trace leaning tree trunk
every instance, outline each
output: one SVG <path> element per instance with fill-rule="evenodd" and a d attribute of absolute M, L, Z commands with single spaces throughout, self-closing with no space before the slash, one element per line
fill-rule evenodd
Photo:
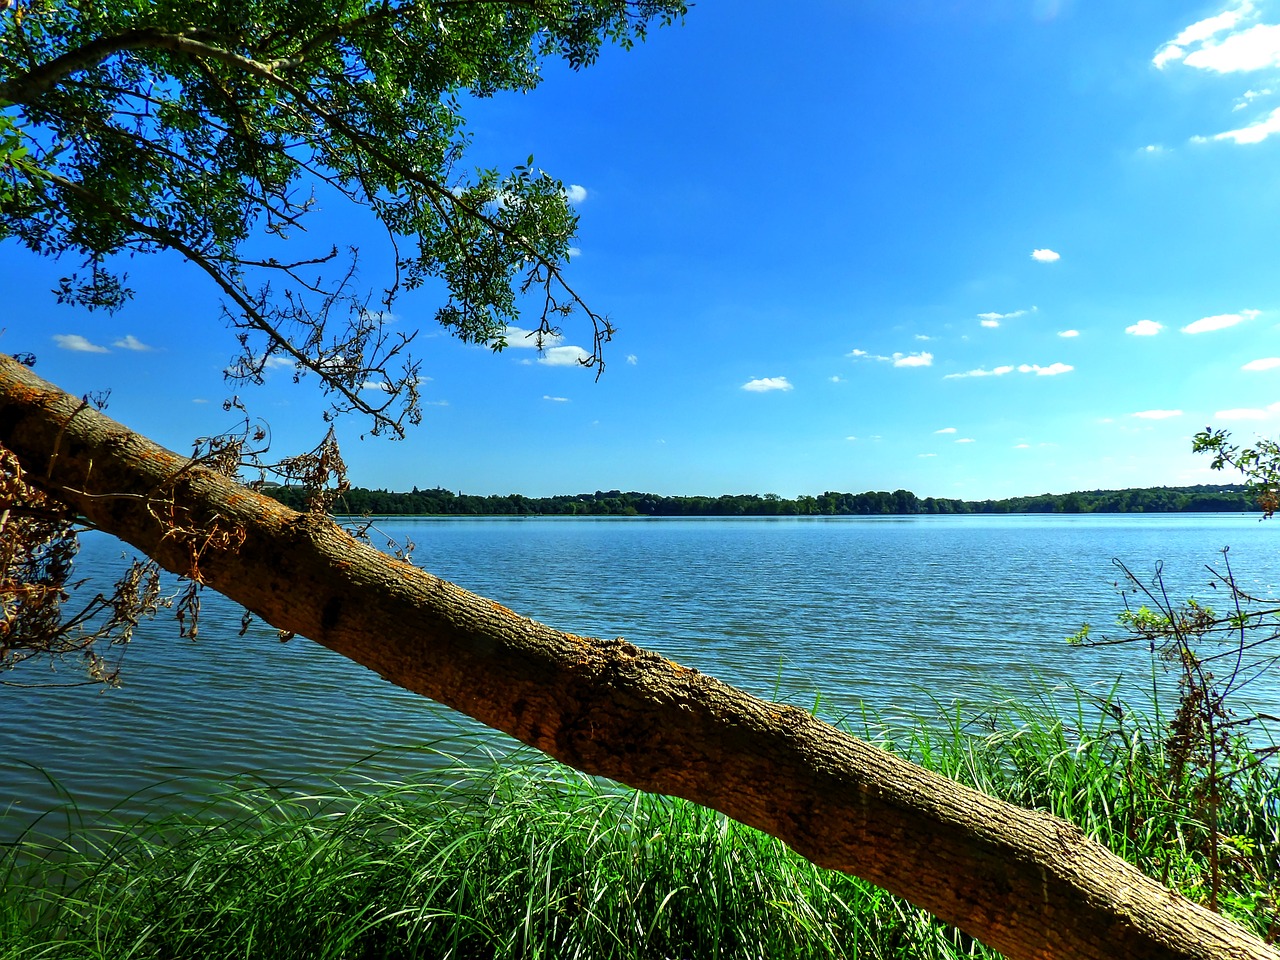
<path fill-rule="evenodd" d="M 16 453 L 29 481 L 70 504 L 101 529 L 129 542 L 173 572 L 198 578 L 279 629 L 306 636 L 373 670 L 397 685 L 435 699 L 587 773 L 698 802 L 779 838 L 819 865 L 857 875 L 913 902 L 1012 958 L 1280 958 L 1274 951 L 1238 927 L 1157 884 L 1061 819 L 1009 805 L 942 778 L 824 724 L 800 709 L 769 703 L 624 641 L 580 637 L 546 627 L 354 540 L 327 519 L 298 514 L 143 438 L 48 384 L 9 357 L 0 357 L 0 443 Z"/>

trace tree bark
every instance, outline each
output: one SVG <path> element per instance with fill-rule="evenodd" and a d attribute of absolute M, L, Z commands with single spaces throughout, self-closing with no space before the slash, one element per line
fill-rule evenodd
<path fill-rule="evenodd" d="M 356 541 L 327 519 L 298 514 L 145 439 L 57 389 L 9 357 L 0 357 L 0 442 L 18 455 L 29 481 L 71 504 L 96 526 L 137 547 L 173 572 L 197 577 L 277 628 L 306 636 L 371 669 L 397 685 L 435 699 L 587 773 L 601 775 L 636 788 L 688 798 L 779 838 L 819 865 L 862 877 L 900 895 L 1012 958 L 1280 958 L 1279 954 L 1240 928 L 1148 878 L 1061 819 L 1005 804 L 908 763 L 829 726 L 797 708 L 769 703 L 631 644 L 560 633 Z"/>

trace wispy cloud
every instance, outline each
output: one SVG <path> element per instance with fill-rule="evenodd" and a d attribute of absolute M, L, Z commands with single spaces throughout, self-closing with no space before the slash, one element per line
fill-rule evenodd
<path fill-rule="evenodd" d="M 1183 415 L 1183 411 L 1179 409 L 1168 410 L 1166 409 L 1151 409 L 1132 413 L 1130 416 L 1141 419 L 1159 420 L 1179 417 Z"/>
<path fill-rule="evenodd" d="M 584 362 L 591 359 L 591 354 L 580 346 L 564 344 L 563 335 L 552 333 L 543 334 L 539 343 L 538 331 L 515 326 L 506 326 L 503 333 L 508 349 L 528 350 L 542 350 L 541 355 L 535 359 L 538 364 L 556 367 L 580 366 Z M 531 365 L 533 361 L 526 359 L 519 362 L 524 365 Z M 629 364 L 635 362 L 628 357 Z"/>
<path fill-rule="evenodd" d="M 570 402 L 569 398 L 556 396 L 544 395 L 542 400 L 557 403 L 566 403 Z"/>
<path fill-rule="evenodd" d="M 287 369 L 292 370 L 296 368 L 296 362 L 285 357 L 275 356 L 270 356 L 262 364 L 262 372 L 280 369 Z M 238 361 L 224 369 L 224 373 L 233 377 L 242 377 L 249 376 L 251 372 L 251 366 L 242 362 Z M 332 368 L 336 369 L 338 364 L 329 364 Z"/>
<path fill-rule="evenodd" d="M 582 202 L 586 199 L 588 194 L 586 189 L 582 186 L 577 184 L 569 184 L 565 191 L 566 198 L 572 203 L 576 204 Z"/>
<path fill-rule="evenodd" d="M 1000 326 L 1001 321 L 1020 317 L 1026 315 L 1029 311 L 1025 309 L 1020 309 L 1008 313 L 990 312 L 981 313 L 977 315 L 981 322 L 981 326 L 989 328 L 996 328 Z M 1038 308 L 1032 307 L 1030 312 L 1034 312 Z"/>
<path fill-rule="evenodd" d="M 1259 310 L 1243 310 L 1238 313 L 1217 315 L 1202 318 L 1183 327 L 1181 332 L 1189 334 L 1196 334 L 1229 328 L 1247 320 L 1252 320 L 1261 314 Z"/>
<path fill-rule="evenodd" d="M 791 391 L 793 386 L 786 377 L 773 377 L 753 379 L 743 384 L 741 389 L 750 392 Z"/>
<path fill-rule="evenodd" d="M 139 340 L 132 334 L 128 334 L 121 338 L 114 341 L 112 345 L 118 348 L 139 352 L 149 352 L 155 349 L 151 346 Z"/>
<path fill-rule="evenodd" d="M 1217 141 L 1230 140 L 1239 145 L 1245 145 L 1261 143 L 1273 134 L 1280 132 L 1280 108 L 1275 108 L 1266 116 L 1243 127 L 1218 133 L 1211 137 L 1197 136 L 1192 138 L 1193 142 L 1202 143 L 1212 140 Z"/>
<path fill-rule="evenodd" d="M 934 358 L 932 353 L 926 352 L 907 354 L 896 352 L 890 355 L 871 354 L 867 350 L 855 349 L 846 355 L 855 359 L 867 359 L 882 362 L 888 362 L 897 367 L 926 367 L 931 366 Z"/>
<path fill-rule="evenodd" d="M 1039 249 L 1034 249 L 1031 254 L 1032 259 L 1044 263 L 1048 263 L 1058 261 L 1062 256 L 1052 249 L 1044 248 Z"/>
<path fill-rule="evenodd" d="M 1245 371 L 1262 371 L 1271 370 L 1280 367 L 1280 357 L 1259 358 L 1245 364 L 1240 368 Z"/>
<path fill-rule="evenodd" d="M 566 346 L 556 346 L 545 350 L 544 355 L 536 359 L 539 364 L 550 366 L 579 366 L 591 359 L 591 354 L 579 346 L 568 345 Z"/>
<path fill-rule="evenodd" d="M 508 326 L 504 328 L 503 336 L 507 343 L 507 349 L 531 349 L 555 347 L 563 343 L 563 337 L 556 334 L 544 334 L 539 342 L 537 332 L 516 326 Z"/>
<path fill-rule="evenodd" d="M 1153 56 L 1152 62 L 1159 69 L 1165 69 L 1169 64 L 1180 63 L 1190 67 L 1220 73 L 1253 71 L 1280 64 L 1280 27 L 1262 23 L 1246 24 L 1255 19 L 1256 7 L 1252 0 L 1242 0 L 1230 8 L 1214 16 L 1197 21 L 1184 29 L 1172 40 L 1162 45 Z"/>
<path fill-rule="evenodd" d="M 638 359 L 637 355 L 633 354 L 629 354 L 626 358 L 626 363 L 629 365 L 638 365 Z"/>
<path fill-rule="evenodd" d="M 1232 107 L 1233 111 L 1238 111 L 1247 108 L 1256 98 L 1271 96 L 1274 92 L 1269 88 L 1265 88 L 1261 90 L 1246 90 Z"/>
<path fill-rule="evenodd" d="M 1020 364 L 1017 370 L 1022 373 L 1033 373 L 1038 376 L 1054 376 L 1064 374 L 1072 371 L 1075 368 L 1071 365 L 1059 362 L 1055 362 L 1046 366 L 1042 366 L 1034 364 Z"/>
<path fill-rule="evenodd" d="M 1062 338 L 1075 338 L 1080 335 L 1078 330 L 1072 329 L 1061 331 L 1059 331 L 1057 335 Z"/>
<path fill-rule="evenodd" d="M 110 353 L 108 348 L 92 342 L 82 335 L 74 334 L 53 335 L 53 339 L 59 348 L 75 352 L 98 353 Z"/>
<path fill-rule="evenodd" d="M 927 351 L 913 354 L 903 355 L 895 353 L 893 356 L 893 365 L 896 367 L 924 367 L 931 366 L 933 361 L 933 355 Z"/>
<path fill-rule="evenodd" d="M 1035 364 L 1002 365 L 990 369 L 980 368 L 961 373 L 947 374 L 944 379 L 979 377 L 1002 376 L 1015 372 L 1040 376 L 1055 376 L 1074 371 L 1074 366 L 1060 362 L 1055 362 L 1046 366 Z"/>
<path fill-rule="evenodd" d="M 957 432 L 957 428 L 953 427 L 945 427 L 934 431 L 935 434 L 954 434 Z"/>
<path fill-rule="evenodd" d="M 1154 336 L 1164 329 L 1164 325 L 1149 319 L 1143 319 L 1125 328 L 1125 333 L 1130 335 L 1139 336 Z"/>
<path fill-rule="evenodd" d="M 980 368 L 961 373 L 954 373 L 945 375 L 944 379 L 997 376 L 1002 376 L 1013 372 L 1017 368 L 1013 365 L 1003 365 L 990 369 Z"/>
<path fill-rule="evenodd" d="M 977 442 L 974 438 L 969 438 L 957 438 L 954 442 L 958 444 L 969 444 Z"/>
<path fill-rule="evenodd" d="M 840 383 L 847 382 L 846 378 L 843 378 L 837 375 L 833 375 L 828 378 L 829 382 L 834 383 Z"/>
<path fill-rule="evenodd" d="M 1218 411 L 1214 415 L 1215 420 L 1261 420 L 1273 417 L 1280 413 L 1280 401 L 1269 405 L 1264 408 L 1236 408 Z"/>

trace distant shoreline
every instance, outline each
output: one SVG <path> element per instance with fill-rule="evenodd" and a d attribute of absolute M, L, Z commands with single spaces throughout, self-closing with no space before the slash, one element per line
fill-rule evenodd
<path fill-rule="evenodd" d="M 723 517 L 885 516 L 992 514 L 1184 513 L 1226 513 L 1261 512 L 1249 488 L 1240 484 L 1203 485 L 1083 491 L 976 501 L 918 496 L 908 490 L 872 491 L 857 494 L 828 491 L 821 494 L 788 499 L 772 494 L 742 494 L 717 496 L 669 496 L 616 490 L 538 498 L 518 494 L 481 496 L 458 493 L 440 488 L 399 492 L 353 487 L 335 500 L 329 509 L 338 514 L 355 515 L 446 517 L 454 516 Z M 268 485 L 262 491 L 294 509 L 305 509 L 310 495 L 307 487 Z"/>

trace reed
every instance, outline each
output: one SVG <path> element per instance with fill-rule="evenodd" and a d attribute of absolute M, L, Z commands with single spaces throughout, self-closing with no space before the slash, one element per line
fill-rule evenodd
<path fill-rule="evenodd" d="M 53 843 L 28 835 L 0 863 L 0 956 L 4 958 L 375 958 L 689 958 L 983 957 L 995 955 L 909 905 L 862 881 L 815 867 L 773 839 L 691 803 L 621 789 L 524 753 L 475 763 L 452 762 L 423 780 L 298 795 L 255 786 L 238 786 L 206 810 L 154 818 Z M 866 716 L 857 731 L 924 765 L 1000 797 L 1068 817 L 1117 852 L 1194 898 L 1205 899 L 1205 825 L 1173 801 L 1159 721 L 1077 691 L 1070 697 L 1001 703 L 978 712 L 950 709 L 932 721 L 892 724 Z M 1218 824 L 1235 851 L 1222 908 L 1264 935 L 1271 931 L 1272 879 L 1280 875 L 1280 786 L 1275 768 L 1258 763 L 1227 779 Z"/>

